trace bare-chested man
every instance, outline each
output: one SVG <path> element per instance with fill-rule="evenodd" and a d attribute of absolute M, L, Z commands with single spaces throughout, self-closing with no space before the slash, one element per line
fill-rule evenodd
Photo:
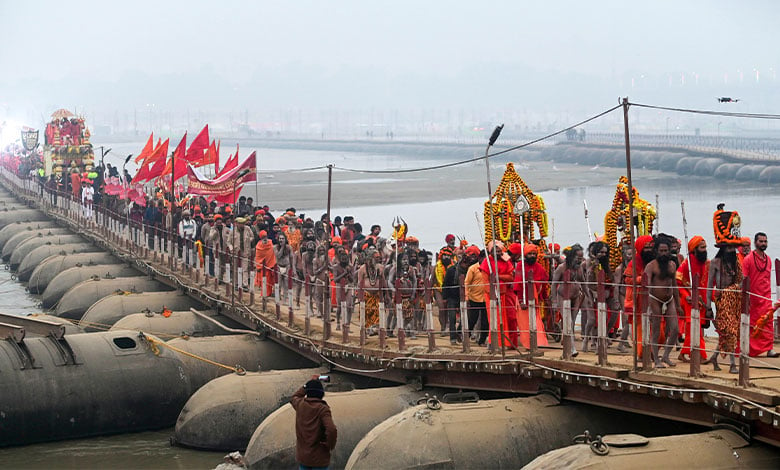
<path fill-rule="evenodd" d="M 607 332 L 613 328 L 617 320 L 617 314 L 614 309 L 618 301 L 613 294 L 613 276 L 609 263 L 609 247 L 604 241 L 595 241 L 589 247 L 589 258 L 585 266 L 585 277 L 590 309 L 582 314 L 588 318 L 583 318 L 583 350 L 587 351 L 586 340 L 590 340 L 592 348 L 596 348 L 597 320 L 598 272 L 604 272 L 605 286 L 606 293 L 605 302 L 608 308 Z"/>
<path fill-rule="evenodd" d="M 353 309 L 352 288 L 354 285 L 355 277 L 350 255 L 344 247 L 337 250 L 335 262 L 332 265 L 333 281 L 336 288 L 338 321 L 343 323 L 345 320 L 347 324 L 351 323 Z M 342 302 L 346 302 L 346 312 L 342 312 Z"/>
<path fill-rule="evenodd" d="M 648 277 L 649 307 L 651 335 L 651 347 L 656 368 L 674 367 L 675 363 L 670 360 L 669 356 L 676 343 L 678 335 L 678 315 L 684 315 L 679 300 L 679 292 L 676 286 L 676 278 L 677 262 L 673 258 L 671 250 L 672 241 L 664 237 L 658 237 L 655 241 L 656 258 L 645 266 L 645 272 Z M 662 318 L 665 318 L 666 330 L 666 338 L 663 358 L 659 354 L 659 346 Z"/>
<path fill-rule="evenodd" d="M 392 293 L 395 297 L 397 291 L 397 298 L 393 297 L 395 301 L 400 301 L 402 318 L 398 319 L 394 308 L 393 313 L 393 320 L 390 325 L 389 329 L 394 330 L 397 320 L 399 329 L 402 328 L 409 334 L 414 337 L 416 333 L 413 327 L 412 322 L 414 311 L 412 303 L 412 299 L 416 296 L 417 284 L 416 274 L 414 270 L 410 268 L 408 258 L 406 253 L 401 253 L 398 257 L 398 266 L 392 268 L 389 274 L 389 285 Z"/>
<path fill-rule="evenodd" d="M 328 257 L 328 250 L 326 242 L 317 246 L 316 251 L 316 255 L 313 264 L 313 273 L 315 285 L 315 295 L 317 310 L 317 316 L 321 317 L 330 312 L 330 290 L 329 281 L 330 283 L 329 273 L 330 263 Z"/>
<path fill-rule="evenodd" d="M 554 287 L 551 294 L 553 308 L 555 312 L 562 311 L 563 301 L 567 300 L 571 300 L 571 321 L 573 326 L 585 296 L 584 287 L 584 272 L 582 268 L 584 251 L 581 245 L 575 244 L 564 251 L 564 262 L 559 265 L 553 273 L 553 279 L 552 283 Z M 571 275 L 568 296 L 566 295 L 563 283 L 564 275 L 566 271 L 570 271 Z M 578 353 L 572 341 L 572 356 L 576 356 Z"/>
<path fill-rule="evenodd" d="M 383 300 L 386 284 L 385 285 L 384 268 L 382 264 L 382 255 L 374 248 L 369 248 L 365 254 L 365 263 L 358 271 L 358 286 L 363 292 L 365 304 L 365 326 L 369 335 L 374 335 L 378 333 L 377 327 L 379 322 L 379 305 Z"/>
<path fill-rule="evenodd" d="M 276 257 L 278 273 L 278 287 L 281 299 L 285 299 L 288 294 L 289 277 L 293 269 L 293 252 L 290 246 L 287 242 L 287 236 L 283 233 L 280 232 L 277 236 L 277 242 L 274 246 L 274 252 Z"/>
<path fill-rule="evenodd" d="M 314 290 L 313 266 L 316 250 L 316 243 L 313 241 L 303 241 L 301 247 L 295 257 L 296 281 L 294 285 L 295 289 L 296 306 L 300 306 L 300 301 L 301 291 L 304 290 L 304 284 L 309 283 L 310 294 Z"/>

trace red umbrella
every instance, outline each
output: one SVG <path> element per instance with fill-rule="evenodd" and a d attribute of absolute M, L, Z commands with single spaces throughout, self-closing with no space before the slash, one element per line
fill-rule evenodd
<path fill-rule="evenodd" d="M 60 108 L 52 113 L 51 117 L 56 119 L 69 118 L 74 116 L 74 114 L 66 109 L 62 108 Z"/>

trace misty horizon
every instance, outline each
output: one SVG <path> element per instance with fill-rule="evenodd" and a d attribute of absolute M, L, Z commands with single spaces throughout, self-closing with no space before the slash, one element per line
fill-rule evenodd
<path fill-rule="evenodd" d="M 230 131 L 241 125 L 261 131 L 331 132 L 375 127 L 451 133 L 486 123 L 506 122 L 522 129 L 541 129 L 566 125 L 615 105 L 619 96 L 629 96 L 632 101 L 704 109 L 724 109 L 714 98 L 727 95 L 743 100 L 725 109 L 743 112 L 776 112 L 780 107 L 773 21 L 780 7 L 770 1 L 730 2 L 721 1 L 655 2 L 649 5 L 628 5 L 621 2 L 557 2 L 547 5 L 500 2 L 488 5 L 465 2 L 299 2 L 294 5 L 265 2 L 196 3 L 182 2 L 115 4 L 100 2 L 15 2 L 4 0 L 0 2 L 0 63 L 5 71 L 0 77 L 0 118 L 40 125 L 54 109 L 65 107 L 85 116 L 90 124 L 118 132 L 194 128 L 207 122 Z M 710 127 L 715 123 L 687 123 L 687 118 L 673 117 L 680 125 Z M 667 118 L 644 113 L 643 119 L 657 126 Z M 593 126 L 607 130 L 620 124 L 614 119 Z"/>

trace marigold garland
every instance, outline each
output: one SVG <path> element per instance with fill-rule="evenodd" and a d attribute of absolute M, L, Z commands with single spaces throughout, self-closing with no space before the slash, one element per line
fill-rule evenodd
<path fill-rule="evenodd" d="M 623 238 L 630 237 L 630 219 L 628 181 L 625 176 L 621 176 L 616 187 L 616 191 L 611 208 L 606 214 L 604 219 L 605 233 L 605 240 L 610 248 L 610 265 L 613 270 L 622 262 L 622 250 L 618 250 L 618 231 L 622 232 Z M 652 235 L 653 226 L 656 216 L 656 209 L 647 201 L 640 197 L 636 187 L 632 187 L 633 193 L 634 211 L 637 219 L 637 236 Z"/>
<path fill-rule="evenodd" d="M 542 198 L 533 193 L 520 176 L 516 173 L 513 163 L 509 162 L 500 183 L 489 201 L 485 202 L 484 211 L 485 238 L 487 243 L 494 239 L 493 226 L 495 225 L 497 232 L 497 238 L 505 242 L 516 240 L 522 235 L 524 244 L 546 237 L 548 233 L 548 221 L 545 204 Z M 521 194 L 527 200 L 530 208 L 522 217 L 514 213 L 514 207 Z M 493 225 L 491 222 L 491 209 L 492 207 Z"/>

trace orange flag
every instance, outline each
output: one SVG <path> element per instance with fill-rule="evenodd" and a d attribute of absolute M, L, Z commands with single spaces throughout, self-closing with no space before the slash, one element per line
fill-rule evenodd
<path fill-rule="evenodd" d="M 162 143 L 162 144 L 158 142 L 158 144 L 154 150 L 147 157 L 142 164 L 149 165 L 153 163 L 162 158 L 164 159 L 167 155 L 169 143 L 169 139 Z"/>
<path fill-rule="evenodd" d="M 142 161 L 153 151 L 154 147 L 153 133 L 151 133 L 148 140 L 146 144 L 142 150 L 135 159 L 135 163 L 138 163 Z"/>
<path fill-rule="evenodd" d="M 139 174 L 143 177 L 138 181 L 147 181 L 161 174 L 165 164 L 167 152 L 169 144 L 169 139 L 166 139 L 166 141 L 159 145 L 150 156 L 146 158 L 136 177 L 137 179 Z M 155 164 L 150 167 L 147 166 L 152 164 Z"/>

